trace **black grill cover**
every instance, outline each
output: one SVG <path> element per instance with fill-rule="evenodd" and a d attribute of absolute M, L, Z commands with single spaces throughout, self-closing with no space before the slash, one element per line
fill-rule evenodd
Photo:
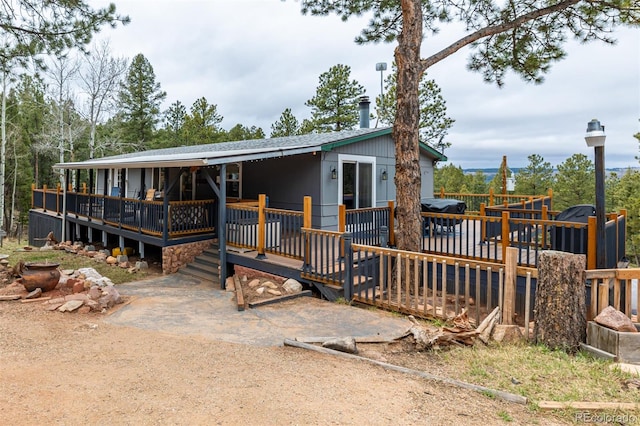
<path fill-rule="evenodd" d="M 462 201 L 454 199 L 430 198 L 426 198 L 421 200 L 422 212 L 440 213 L 455 214 L 464 214 L 466 210 L 466 203 Z"/>

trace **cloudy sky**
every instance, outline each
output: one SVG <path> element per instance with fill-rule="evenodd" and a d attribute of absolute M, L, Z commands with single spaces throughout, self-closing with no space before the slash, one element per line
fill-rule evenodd
<path fill-rule="evenodd" d="M 163 109 L 178 100 L 188 107 L 203 95 L 225 117 L 221 125 L 228 130 L 236 124 L 260 126 L 269 136 L 271 125 L 289 107 L 300 121 L 310 115 L 310 109 L 303 104 L 314 95 L 320 74 L 337 64 L 350 65 L 353 79 L 359 80 L 372 100 L 380 91 L 380 73 L 374 69 L 377 62 L 393 62 L 393 44 L 358 46 L 352 40 L 367 23 L 366 18 L 343 22 L 335 16 L 323 17 L 302 16 L 298 2 L 287 0 L 113 0 L 121 14 L 130 15 L 129 26 L 103 30 L 98 38 L 110 40 L 113 55 L 130 58 L 141 52 L 153 66 L 157 81 L 168 94 Z M 568 58 L 554 65 L 542 86 L 525 83 L 512 74 L 502 89 L 484 83 L 481 75 L 465 70 L 469 51 L 464 49 L 429 69 L 428 75 L 438 83 L 446 100 L 449 114 L 456 121 L 447 139 L 453 146 L 445 152 L 451 162 L 464 168 L 498 167 L 504 154 L 511 168 L 528 164 L 527 156 L 536 153 L 555 166 L 576 152 L 593 157 L 593 151 L 583 142 L 587 122 L 596 117 L 606 126 L 606 167 L 640 166 L 634 156 L 640 154 L 637 141 L 631 136 L 640 130 L 640 31 L 627 29 L 616 32 L 617 45 L 568 43 Z M 461 36 L 452 28 L 443 28 L 442 33 L 423 42 L 423 58 L 442 48 Z M 107 2 L 91 1 L 96 6 Z"/>

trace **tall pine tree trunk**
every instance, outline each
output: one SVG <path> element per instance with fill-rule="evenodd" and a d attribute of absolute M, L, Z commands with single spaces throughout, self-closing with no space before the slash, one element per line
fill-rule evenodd
<path fill-rule="evenodd" d="M 2 93 L 1 116 L 0 118 L 1 122 L 1 131 L 0 154 L 0 230 L 5 230 L 5 219 L 4 215 L 5 211 L 5 179 L 6 157 L 6 94 L 8 73 L 4 72 L 2 75 Z"/>
<path fill-rule="evenodd" d="M 397 235 L 398 249 L 420 252 L 422 235 L 421 228 L 420 206 L 421 180 L 419 142 L 419 84 L 422 73 L 420 59 L 420 50 L 422 39 L 422 28 L 423 22 L 421 4 L 421 0 L 402 0 L 402 29 L 398 39 L 398 45 L 395 50 L 395 59 L 397 66 L 397 105 L 393 131 L 393 137 L 395 142 L 396 164 L 395 179 L 397 208 L 398 230 Z"/>

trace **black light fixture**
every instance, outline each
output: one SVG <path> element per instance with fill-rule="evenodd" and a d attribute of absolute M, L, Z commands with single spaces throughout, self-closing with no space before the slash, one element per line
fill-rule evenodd
<path fill-rule="evenodd" d="M 385 170 L 383 170 L 381 176 L 381 180 L 386 181 L 388 178 L 387 171 Z"/>
<path fill-rule="evenodd" d="M 336 178 L 337 180 L 337 171 L 335 167 L 332 167 L 331 170 L 331 179 L 335 180 Z"/>

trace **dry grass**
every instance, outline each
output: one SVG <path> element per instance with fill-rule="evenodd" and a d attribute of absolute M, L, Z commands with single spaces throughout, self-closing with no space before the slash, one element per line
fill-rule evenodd
<path fill-rule="evenodd" d="M 41 251 L 36 248 L 30 251 L 25 251 L 26 244 L 18 244 L 17 240 L 3 239 L 3 247 L 0 248 L 0 254 L 4 254 L 9 255 L 8 259 L 10 267 L 16 264 L 21 260 L 25 262 L 40 262 L 59 263 L 61 269 L 76 269 L 86 267 L 90 267 L 96 269 L 100 274 L 109 278 L 115 284 L 119 284 L 147 278 L 158 274 L 158 271 L 152 268 L 147 270 L 141 270 L 134 273 L 130 273 L 125 269 L 115 266 L 109 265 L 103 262 L 95 262 L 90 258 L 69 253 L 59 250 L 49 250 Z"/>
<path fill-rule="evenodd" d="M 531 402 L 529 406 L 533 412 L 538 411 L 537 402 L 545 400 L 552 401 L 628 402 L 640 403 L 640 390 L 627 388 L 627 382 L 637 377 L 611 368 L 611 362 L 596 359 L 582 352 L 570 356 L 564 352 L 551 350 L 541 345 L 526 344 L 504 345 L 495 343 L 488 346 L 458 347 L 435 352 L 410 353 L 389 347 L 384 354 L 388 362 L 475 384 L 524 396 Z M 564 421 L 577 421 L 577 410 L 557 410 L 556 415 Z M 625 414 L 618 411 L 610 411 L 602 413 L 613 415 Z"/>

